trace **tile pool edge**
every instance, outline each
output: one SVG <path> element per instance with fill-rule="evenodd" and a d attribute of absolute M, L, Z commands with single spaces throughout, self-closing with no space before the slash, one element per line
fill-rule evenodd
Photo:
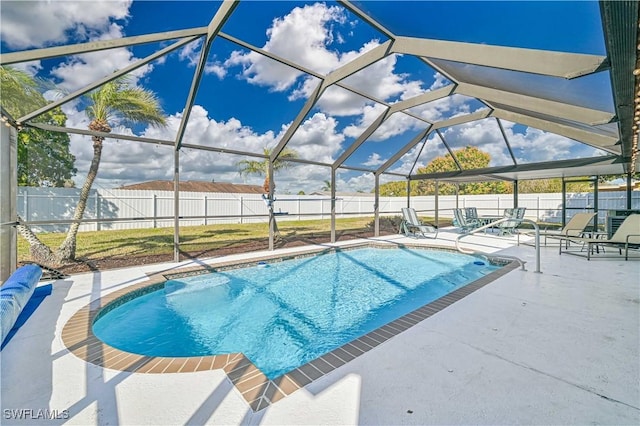
<path fill-rule="evenodd" d="M 162 288 L 169 278 L 255 264 L 260 261 L 275 261 L 310 256 L 333 250 L 335 248 L 320 247 L 292 254 L 263 256 L 242 262 L 223 262 L 214 266 L 206 265 L 182 269 L 169 273 L 165 271 L 151 275 L 147 281 L 129 286 L 111 293 L 93 301 L 75 313 L 63 327 L 62 340 L 67 349 L 80 359 L 101 367 L 122 371 L 154 374 L 191 372 L 222 369 L 253 411 L 259 411 L 338 368 L 449 306 L 518 267 L 517 262 L 510 262 L 499 269 L 362 336 L 287 373 L 270 380 L 242 353 L 192 357 L 159 357 L 140 355 L 119 350 L 99 340 L 93 333 L 92 324 L 106 312 L 132 299 Z M 420 246 L 408 244 L 395 244 L 366 243 L 345 247 L 337 250 L 368 247 L 384 248 L 395 247 L 442 250 L 442 248 Z"/>

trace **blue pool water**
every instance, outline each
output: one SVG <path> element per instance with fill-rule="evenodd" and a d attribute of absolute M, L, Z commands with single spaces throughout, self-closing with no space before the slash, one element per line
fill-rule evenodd
<path fill-rule="evenodd" d="M 271 379 L 303 364 L 481 277 L 498 268 L 471 256 L 449 252 L 414 249 L 365 249 L 350 250 L 167 281 L 164 288 L 134 299 L 110 311 L 98 319 L 93 326 L 94 333 L 103 341 L 125 351 L 154 356 L 195 356 L 242 352 Z"/>

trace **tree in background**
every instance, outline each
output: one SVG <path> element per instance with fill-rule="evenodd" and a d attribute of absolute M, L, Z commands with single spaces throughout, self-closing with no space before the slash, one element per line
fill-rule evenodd
<path fill-rule="evenodd" d="M 609 175 L 599 176 L 599 183 L 607 183 L 616 180 L 623 180 L 625 183 L 627 179 L 627 174 L 621 174 L 617 175 Z M 640 172 L 637 172 L 632 174 L 632 180 L 636 181 L 640 180 Z"/>
<path fill-rule="evenodd" d="M 459 194 L 499 194 L 512 193 L 513 189 L 510 183 L 502 181 L 489 181 L 485 182 L 477 182 L 461 183 L 459 187 Z M 467 147 L 454 152 L 463 169 L 476 169 L 488 167 L 491 159 L 489 154 L 474 147 Z M 519 193 L 560 193 L 562 189 L 562 178 L 557 178 L 545 179 L 522 180 L 518 182 Z M 450 154 L 434 158 L 427 166 L 417 170 L 417 174 L 426 174 L 459 170 Z M 380 195 L 385 196 L 406 196 L 406 181 L 395 181 L 380 185 Z M 431 180 L 411 181 L 411 196 L 426 195 L 433 195 L 435 191 L 435 182 Z M 592 190 L 592 185 L 588 182 L 571 182 L 567 190 L 571 192 L 588 192 Z M 439 187 L 439 195 L 450 195 L 455 194 L 455 184 L 440 182 Z M 612 176 L 599 176 L 599 183 L 608 182 L 615 179 L 626 179 L 626 175 L 616 175 Z M 640 174 L 635 174 L 634 177 L 638 178 Z"/>
<path fill-rule="evenodd" d="M 468 170 L 479 169 L 489 167 L 491 159 L 490 154 L 482 151 L 476 147 L 468 146 L 453 152 L 463 170 Z M 459 188 L 459 194 L 497 194 L 508 193 L 512 191 L 511 185 L 503 181 L 488 181 L 484 182 L 480 182 L 460 183 Z M 457 166 L 451 154 L 448 153 L 445 155 L 434 159 L 426 166 L 417 170 L 417 174 L 426 174 L 458 170 Z M 418 193 L 425 195 L 431 195 L 435 193 L 435 182 L 426 180 L 418 182 Z M 439 183 L 439 194 L 446 195 L 456 194 L 456 185 L 448 183 Z"/>
<path fill-rule="evenodd" d="M 407 196 L 407 186 L 406 181 L 393 181 L 380 185 L 380 196 Z M 410 196 L 415 196 L 422 195 L 418 193 L 418 181 L 411 181 L 410 184 L 411 192 Z"/>
<path fill-rule="evenodd" d="M 22 186 L 49 187 L 58 187 L 69 186 L 72 178 L 77 171 L 74 166 L 75 158 L 69 151 L 70 138 L 66 133 L 52 132 L 34 128 L 26 128 L 18 133 L 17 142 L 17 165 L 18 185 Z M 33 111 L 47 104 L 39 89 L 42 84 L 23 71 L 13 68 L 0 66 L 0 75 L 2 98 L 2 106 L 16 119 Z M 64 126 L 66 122 L 66 116 L 59 107 L 39 116 L 33 121 L 58 126 Z"/>
<path fill-rule="evenodd" d="M 74 167 L 75 156 L 71 154 L 69 149 L 70 139 L 66 133 L 52 132 L 34 128 L 27 128 L 18 133 L 17 153 L 18 165 L 17 171 L 18 185 L 23 186 L 46 187 L 74 187 L 72 178 L 78 170 Z M 66 116 L 59 107 L 39 117 L 35 121 L 62 127 L 66 122 Z"/>
<path fill-rule="evenodd" d="M 272 151 L 270 148 L 264 148 L 263 152 L 266 157 L 262 161 L 254 160 L 243 160 L 238 162 L 240 176 L 253 174 L 265 177 L 263 184 L 264 191 L 268 194 L 270 185 L 269 176 L 269 157 Z M 286 160 L 298 158 L 297 152 L 288 148 L 286 148 L 281 151 L 280 157 L 273 163 L 273 170 L 276 171 L 290 167 L 291 163 Z"/>
<path fill-rule="evenodd" d="M 467 146 L 467 147 L 454 151 L 454 153 L 463 170 L 474 169 L 478 169 L 488 167 L 491 159 L 490 154 L 486 153 L 475 147 Z M 459 185 L 459 194 L 499 194 L 512 192 L 511 185 L 502 181 L 489 181 L 485 182 L 478 182 L 464 183 Z M 451 154 L 447 153 L 446 155 L 434 158 L 428 165 L 417 170 L 417 174 L 427 174 L 459 170 Z M 431 195 L 435 194 L 435 182 L 431 180 L 424 180 L 420 181 L 412 181 L 411 191 L 411 195 Z M 381 194 L 387 195 L 393 192 L 395 196 L 402 195 L 406 195 L 406 182 L 391 182 L 381 186 Z M 444 195 L 456 194 L 456 186 L 453 184 L 440 182 L 439 185 L 439 194 Z"/>
<path fill-rule="evenodd" d="M 20 131 L 17 138 L 18 176 L 18 184 L 33 186 L 45 184 L 52 186 L 64 185 L 77 172 L 73 166 L 75 159 L 69 152 L 69 138 L 67 134 L 43 131 L 38 129 L 27 128 Z M 47 104 L 39 89 L 41 84 L 25 72 L 9 67 L 0 67 L 0 88 L 2 95 L 2 105 L 14 118 L 18 118 Z M 24 224 L 22 218 L 18 215 L 18 224 L 17 229 L 21 236 L 29 242 L 31 258 L 36 262 L 50 265 L 58 263 L 56 257 L 50 248 L 46 246 L 28 226 Z M 59 107 L 36 118 L 35 121 L 58 125 L 65 125 L 66 118 Z"/>

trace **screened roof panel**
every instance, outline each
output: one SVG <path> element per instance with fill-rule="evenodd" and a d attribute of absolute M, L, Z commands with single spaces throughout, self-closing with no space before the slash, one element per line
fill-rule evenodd
<path fill-rule="evenodd" d="M 426 120 L 431 123 L 435 123 L 447 120 L 456 117 L 463 116 L 486 107 L 485 105 L 474 98 L 458 94 L 454 94 L 437 100 L 413 107 L 408 109 L 408 111 Z"/>
<path fill-rule="evenodd" d="M 503 127 L 508 140 L 516 158 L 518 164 L 524 164 L 562 160 L 587 158 L 598 157 L 607 155 L 606 152 L 592 147 L 571 139 L 530 127 L 528 127 L 502 120 Z"/>
<path fill-rule="evenodd" d="M 414 174 L 420 169 L 430 164 L 435 158 L 446 156 L 449 152 L 435 132 L 432 132 L 426 141 L 422 140 L 413 148 L 404 155 L 389 168 L 388 171 L 403 174 L 411 172 Z M 447 166 L 445 170 L 438 171 L 453 171 L 459 169 L 447 161 Z"/>
<path fill-rule="evenodd" d="M 295 131 L 286 147 L 297 152 L 299 158 L 328 164 L 332 164 L 349 146 L 363 134 L 366 130 L 386 109 L 383 105 L 371 103 L 373 102 L 341 87 L 331 86 L 321 96 L 314 107 Z"/>
<path fill-rule="evenodd" d="M 384 163 L 397 152 L 397 146 L 406 144 L 425 128 L 425 123 L 421 121 L 402 113 L 397 113 L 392 115 L 377 128 L 370 137 L 365 140 L 345 162 L 346 165 L 374 170 Z"/>
<path fill-rule="evenodd" d="M 391 103 L 411 98 L 425 92 L 442 87 L 451 82 L 414 56 L 392 54 L 371 64 L 343 80 L 344 84 L 367 93 L 380 100 Z"/>
<path fill-rule="evenodd" d="M 443 60 L 430 60 L 436 65 L 458 81 L 526 95 L 609 112 L 614 112 L 612 93 L 609 73 L 605 71 L 573 79 L 567 79 L 507 70 Z"/>
<path fill-rule="evenodd" d="M 487 167 L 509 165 L 513 165 L 514 163 L 506 143 L 498 125 L 495 119 L 490 118 L 476 121 L 439 130 L 444 140 L 454 152 L 469 147 L 477 148 L 481 153 L 489 155 Z M 464 169 L 469 169 L 470 165 L 461 163 Z M 480 164 L 475 167 L 481 168 Z"/>
<path fill-rule="evenodd" d="M 590 126 L 570 120 L 563 119 L 545 114 L 531 111 L 524 109 L 498 103 L 493 103 L 492 106 L 496 108 L 524 115 L 550 122 L 569 126 L 586 131 L 608 137 L 617 139 L 619 137 L 618 132 L 618 127 L 616 123 L 612 123 L 596 126 Z"/>

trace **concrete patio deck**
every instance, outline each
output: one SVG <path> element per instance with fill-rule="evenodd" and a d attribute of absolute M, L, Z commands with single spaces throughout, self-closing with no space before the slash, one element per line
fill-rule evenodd
<path fill-rule="evenodd" d="M 501 238 L 479 235 L 463 239 L 465 247 L 487 252 L 517 256 L 527 261 L 528 271 L 515 270 L 263 410 L 254 413 L 222 370 L 164 374 L 127 373 L 95 366 L 76 357 L 62 344 L 62 329 L 74 313 L 93 300 L 146 279 L 148 273 L 191 265 L 195 262 L 146 266 L 78 275 L 53 283 L 53 291 L 0 354 L 2 424 L 167 424 L 618 424 L 640 425 L 640 261 L 616 259 L 587 259 L 557 254 L 557 247 L 542 248 L 542 274 L 533 273 L 535 250 L 529 246 L 515 246 L 515 237 Z M 397 236 L 382 238 L 400 243 L 409 241 L 451 247 L 456 234 L 441 230 L 438 240 L 418 240 Z M 245 258 L 247 254 L 207 260 L 206 264 Z M 57 415 L 57 419 L 34 418 L 40 415 Z M 280 250 L 287 254 L 303 248 Z"/>

